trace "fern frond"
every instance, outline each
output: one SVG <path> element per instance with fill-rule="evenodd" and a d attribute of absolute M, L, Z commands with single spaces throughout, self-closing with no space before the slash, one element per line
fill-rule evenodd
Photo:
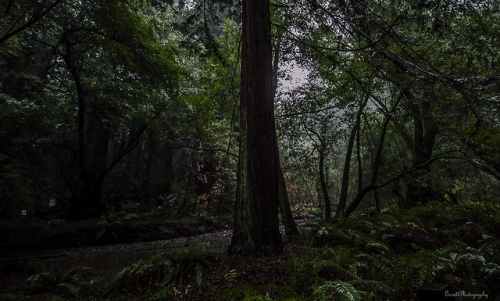
<path fill-rule="evenodd" d="M 166 285 L 177 276 L 181 269 L 180 266 L 176 266 L 166 271 L 164 279 L 159 283 L 159 286 L 162 287 Z"/>
<path fill-rule="evenodd" d="M 425 234 L 429 234 L 428 233 L 426 230 L 412 222 L 408 222 L 405 228 L 413 232 L 420 232 Z"/>
<path fill-rule="evenodd" d="M 185 246 L 185 245 L 181 246 L 180 246 L 173 249 L 168 253 L 168 256 L 172 261 L 177 262 L 181 262 L 185 260 L 188 256 L 189 252 Z"/>
<path fill-rule="evenodd" d="M 123 280 L 127 277 L 134 271 L 135 271 L 135 268 L 131 266 L 127 267 L 126 267 L 119 272 L 113 279 L 106 290 L 104 294 L 106 295 L 108 294 L 115 289 L 118 285 L 122 283 Z"/>
<path fill-rule="evenodd" d="M 489 255 L 495 256 L 496 254 L 500 252 L 500 240 L 495 238 L 496 237 L 486 235 L 482 235 L 482 239 L 479 242 L 481 246 L 480 246 L 479 250 L 481 253 L 485 253 Z"/>
<path fill-rule="evenodd" d="M 210 242 L 199 242 L 189 249 L 187 256 L 188 254 L 188 256 L 192 254 L 197 250 L 198 250 L 200 255 L 206 254 L 207 251 L 210 246 Z"/>
<path fill-rule="evenodd" d="M 138 215 L 133 213 L 128 213 L 130 214 L 125 214 L 127 215 L 123 216 L 122 220 L 129 220 L 133 218 L 138 218 Z"/>
<path fill-rule="evenodd" d="M 385 255 L 393 255 L 393 250 L 384 244 L 380 242 L 373 240 L 374 241 L 369 241 L 365 246 L 365 248 L 372 251 L 376 251 L 380 252 Z"/>
<path fill-rule="evenodd" d="M 386 283 L 379 281 L 368 280 L 362 279 L 358 279 L 360 280 L 354 280 L 347 282 L 352 285 L 361 284 L 371 284 L 374 291 L 379 291 L 388 294 L 392 292 L 392 289 Z"/>
<path fill-rule="evenodd" d="M 53 283 L 56 281 L 56 277 L 52 274 L 47 272 L 45 272 L 41 273 L 35 274 L 29 277 L 24 283 L 30 286 L 33 286 L 36 282 L 40 280 L 50 282 L 48 283 Z"/>
<path fill-rule="evenodd" d="M 367 267 L 371 274 L 371 279 L 379 280 L 383 275 L 385 279 L 393 275 L 393 271 L 393 267 L 392 269 L 393 263 L 389 259 L 383 256 L 379 255 L 371 255 L 362 253 L 356 256 L 360 258 L 366 257 L 369 261 L 369 267 L 367 264 Z"/>
<path fill-rule="evenodd" d="M 263 297 L 263 295 L 253 288 L 248 286 L 236 286 L 227 291 L 221 296 L 219 298 L 220 301 L 227 300 L 241 296 L 242 294 L 246 297 Z M 261 300 L 265 300 L 267 299 L 263 299 Z"/>
<path fill-rule="evenodd" d="M 333 281 L 328 281 L 324 284 L 315 288 L 313 293 L 313 297 L 315 297 L 319 300 L 320 299 L 329 299 L 334 294 L 338 293 L 341 301 L 362 301 L 362 296 L 366 294 L 361 293 L 353 286 L 347 282 L 343 282 L 339 280 Z"/>
<path fill-rule="evenodd" d="M 80 266 L 73 268 L 66 272 L 61 279 L 61 283 L 68 282 L 75 280 L 74 278 L 76 278 L 84 274 L 90 274 L 94 273 L 94 270 L 91 268 L 89 267 Z"/>
<path fill-rule="evenodd" d="M 197 264 L 196 264 L 195 269 L 196 274 L 195 276 L 198 287 L 202 285 L 203 275 L 203 270 L 201 265 Z"/>
<path fill-rule="evenodd" d="M 79 291 L 77 287 L 75 285 L 67 283 L 61 283 L 57 285 L 65 291 L 65 293 L 70 295 L 74 297 L 78 297 Z"/>
<path fill-rule="evenodd" d="M 354 249 L 348 247 L 348 246 L 344 245 L 340 245 L 333 248 L 327 248 L 322 254 L 325 259 L 334 261 L 335 262 L 340 265 L 348 264 L 356 261 L 356 257 L 354 254 Z"/>
<path fill-rule="evenodd" d="M 486 261 L 484 257 L 480 255 L 470 254 L 471 253 L 467 253 L 462 255 L 458 256 L 456 260 L 457 264 L 461 264 L 469 269 L 473 269 L 475 267 L 479 267 L 485 264 Z"/>
<path fill-rule="evenodd" d="M 491 280 L 500 279 L 500 265 L 495 263 L 489 262 L 482 267 L 481 266 L 480 272 L 484 273 L 486 278 L 493 279 Z"/>
<path fill-rule="evenodd" d="M 274 300 L 269 297 L 265 296 L 261 295 L 263 296 L 252 296 L 243 298 L 242 301 L 272 301 Z"/>
<path fill-rule="evenodd" d="M 383 234 L 381 238 L 383 241 L 390 238 L 395 238 L 395 235 L 389 234 L 385 233 L 387 234 Z"/>

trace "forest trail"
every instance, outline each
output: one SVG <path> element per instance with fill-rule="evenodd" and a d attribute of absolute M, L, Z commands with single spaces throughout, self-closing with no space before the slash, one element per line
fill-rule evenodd
<path fill-rule="evenodd" d="M 42 271 L 48 271 L 55 275 L 61 274 L 74 267 L 85 266 L 92 268 L 97 272 L 112 276 L 131 263 L 143 259 L 147 259 L 156 254 L 168 251 L 183 246 L 188 248 L 200 242 L 209 242 L 211 251 L 224 253 L 230 245 L 232 234 L 232 226 L 228 226 L 229 229 L 224 229 L 202 234 L 150 241 L 146 241 L 77 247 L 40 249 L 30 248 L 22 248 L 2 255 L 0 259 L 0 293 L 13 292 L 22 290 L 24 282 L 30 275 Z M 298 226 L 308 224 L 310 219 L 295 219 Z M 280 223 L 280 232 L 284 237 L 284 227 Z M 300 227 L 305 230 L 308 227 Z"/>

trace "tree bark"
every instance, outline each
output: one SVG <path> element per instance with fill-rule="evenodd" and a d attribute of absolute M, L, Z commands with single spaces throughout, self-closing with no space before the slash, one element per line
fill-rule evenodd
<path fill-rule="evenodd" d="M 292 212 L 286 189 L 286 184 L 284 178 L 283 172 L 281 166 L 279 156 L 279 149 L 277 141 L 277 134 L 276 136 L 276 142 L 275 146 L 276 150 L 276 157 L 278 170 L 277 171 L 278 183 L 279 205 L 279 209 L 282 217 L 282 221 L 285 229 L 285 233 L 287 237 L 297 236 L 301 235 L 294 221 Z M 275 39 L 275 49 L 273 61 L 272 78 L 272 90 L 273 100 L 275 99 L 276 95 L 278 80 L 279 57 L 281 41 L 281 34 L 283 30 L 280 28 L 278 28 L 277 36 Z"/>
<path fill-rule="evenodd" d="M 153 210 L 158 204 L 154 202 L 153 197 L 157 192 L 157 178 L 159 145 L 158 140 L 154 136 L 154 132 L 152 131 L 150 133 L 149 142 L 148 173 L 146 187 L 147 198 L 146 203 L 148 210 Z"/>
<path fill-rule="evenodd" d="M 359 108 L 355 119 L 355 123 L 349 137 L 346 155 L 345 160 L 342 180 L 341 191 L 337 208 L 334 220 L 337 220 L 341 212 L 345 210 L 346 205 L 347 201 L 347 196 L 349 184 L 349 179 L 350 165 L 353 147 L 357 132 L 359 131 L 360 119 L 361 115 L 368 100 L 368 94 L 365 99 Z M 357 191 L 360 191 L 359 186 Z"/>
<path fill-rule="evenodd" d="M 72 186 L 72 207 L 70 211 L 69 218 L 74 219 L 89 218 L 97 216 L 102 213 L 104 207 L 101 200 L 103 190 L 104 180 L 103 174 L 105 167 L 108 150 L 109 138 L 108 134 L 102 123 L 105 116 L 99 109 L 95 108 L 88 112 L 87 104 L 87 100 L 85 96 L 84 83 L 78 71 L 73 52 L 73 45 L 63 36 L 62 40 L 66 47 L 66 52 L 62 56 L 75 85 L 78 99 L 78 118 L 77 122 L 78 140 L 78 149 L 76 161 L 77 161 L 78 171 Z M 85 126 L 86 119 L 88 119 L 87 126 Z"/>
<path fill-rule="evenodd" d="M 379 143 L 377 148 L 375 157 L 373 163 L 371 180 L 369 185 L 359 191 L 352 202 L 345 211 L 346 216 L 352 214 L 367 193 L 377 188 L 376 184 L 377 182 L 378 173 L 382 157 L 382 153 L 385 136 L 387 131 L 387 127 L 390 121 L 392 115 L 398 106 L 403 96 L 402 93 L 397 100 L 392 110 L 387 115 L 384 121 Z M 338 216 L 336 213 L 336 217 Z"/>
<path fill-rule="evenodd" d="M 414 119 L 414 141 L 413 145 L 414 159 L 413 166 L 416 167 L 432 156 L 435 139 L 437 132 L 437 125 L 434 121 L 430 109 L 431 101 L 421 100 L 413 115 Z M 416 178 L 420 177 L 420 178 L 428 176 L 431 170 L 429 165 L 418 172 L 410 176 L 410 183 L 408 187 L 406 199 L 407 204 L 406 205 L 410 207 L 416 206 L 420 202 L 425 203 L 430 199 L 438 197 L 436 193 L 432 192 L 430 188 L 430 183 L 426 186 L 418 185 L 416 182 Z"/>
<path fill-rule="evenodd" d="M 287 237 L 300 236 L 300 233 L 295 223 L 291 209 L 286 189 L 286 185 L 283 173 L 280 164 L 277 164 L 278 178 L 279 207 L 282 218 L 283 224 L 285 229 L 285 233 Z M 277 153 L 276 157 L 279 158 L 278 147 L 276 141 L 276 151 Z"/>
<path fill-rule="evenodd" d="M 272 60 L 269 0 L 243 0 L 242 73 L 242 86 L 240 104 L 240 113 L 242 132 L 239 161 L 238 182 L 234 229 L 229 253 L 259 256 L 270 256 L 282 253 L 283 247 L 279 231 L 278 210 L 278 193 L 277 162 L 275 146 L 276 141 L 274 119 L 274 107 L 272 91 Z"/>
<path fill-rule="evenodd" d="M 323 195 L 325 207 L 325 219 L 326 221 L 330 221 L 332 217 L 331 214 L 331 202 L 329 196 L 327 184 L 325 180 L 324 170 L 325 150 L 325 146 L 323 146 L 320 150 L 319 170 L 320 180 L 321 187 Z"/>
<path fill-rule="evenodd" d="M 372 190 L 376 189 L 376 185 L 378 174 L 379 169 L 382 156 L 381 156 L 386 133 L 388 124 L 390 119 L 390 114 L 386 119 L 384 123 L 379 143 L 373 165 L 372 172 L 372 177 L 369 185 L 361 190 L 356 196 L 351 204 L 350 204 L 345 211 L 347 217 L 354 211 L 366 194 Z"/>
<path fill-rule="evenodd" d="M 84 149 L 83 164 L 75 182 L 73 189 L 73 204 L 70 217 L 75 219 L 96 217 L 103 212 L 104 206 L 101 201 L 104 183 L 103 172 L 105 167 L 108 150 L 109 138 L 107 132 L 102 123 L 103 116 L 96 112 L 91 113 L 93 114 L 89 114 L 89 118 Z"/>
<path fill-rule="evenodd" d="M 362 164 L 360 150 L 360 136 L 361 128 L 359 124 L 356 136 L 356 152 L 358 167 L 358 194 L 361 190 L 363 185 L 362 182 L 363 175 L 362 174 Z"/>

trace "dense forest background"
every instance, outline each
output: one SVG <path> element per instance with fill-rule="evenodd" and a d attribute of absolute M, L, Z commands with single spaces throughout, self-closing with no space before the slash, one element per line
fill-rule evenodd
<path fill-rule="evenodd" d="M 60 1 L 1 1 L 1 36 L 0 213 L 2 220 L 23 214 L 41 216 L 48 213 L 49 200 L 55 199 L 58 211 L 64 218 L 77 219 L 95 217 L 114 208 L 135 207 L 172 213 L 211 215 L 232 211 L 234 207 L 239 140 L 240 51 L 241 45 L 240 3 L 230 1 L 108 1 L 102 2 Z M 349 215 L 355 208 L 380 207 L 395 203 L 408 207 L 431 199 L 456 200 L 497 194 L 500 171 L 498 147 L 498 4 L 493 1 L 343 1 L 336 2 L 299 1 L 271 2 L 275 114 L 281 168 L 286 178 L 286 189 L 293 208 L 300 207 L 323 217 L 345 210 Z M 302 80 L 297 84 L 292 79 L 302 69 Z"/>
<path fill-rule="evenodd" d="M 500 2 L 495 0 L 241 0 L 0 0 L 0 260 L 0 298 L 11 300 L 270 300 L 431 300 L 429 295 L 465 291 L 500 296 L 500 122 Z"/>

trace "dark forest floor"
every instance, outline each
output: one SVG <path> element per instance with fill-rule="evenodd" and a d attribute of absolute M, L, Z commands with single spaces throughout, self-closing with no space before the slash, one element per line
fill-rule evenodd
<path fill-rule="evenodd" d="M 125 267 L 134 262 L 148 259 L 157 254 L 167 252 L 180 247 L 188 249 L 200 242 L 208 242 L 210 246 L 210 253 L 216 257 L 210 260 L 223 266 L 235 265 L 233 259 L 224 264 L 222 255 L 229 246 L 232 234 L 232 220 L 229 216 L 209 219 L 185 217 L 178 219 L 164 221 L 158 216 L 148 214 L 139 217 L 116 228 L 116 238 L 105 240 L 96 238 L 97 234 L 100 229 L 97 225 L 98 219 L 69 222 L 56 226 L 48 226 L 42 221 L 23 223 L 23 219 L 14 225 L 21 225 L 17 228 L 11 227 L 0 229 L 0 296 L 4 294 L 19 295 L 30 294 L 29 300 L 52 300 L 52 294 L 41 291 L 26 289 L 25 281 L 33 274 L 46 272 L 60 277 L 69 270 L 78 266 L 83 266 L 91 268 L 97 273 L 112 277 Z M 301 215 L 297 214 L 301 220 Z"/>
<path fill-rule="evenodd" d="M 154 220 L 125 223 L 116 231 L 117 235 L 113 243 L 95 240 L 97 220 L 88 223 L 88 227 L 69 226 L 45 233 L 32 242 L 21 236 L 12 243 L 5 242 L 0 253 L 0 300 L 7 300 L 301 300 L 417 300 L 416 288 L 427 283 L 447 283 L 450 294 L 465 289 L 468 293 L 487 294 L 489 301 L 500 295 L 500 201 L 482 201 L 455 205 L 435 203 L 409 210 L 392 207 L 377 213 L 358 214 L 335 225 L 329 225 L 318 220 L 296 219 L 303 226 L 304 236 L 289 240 L 284 237 L 284 253 L 278 256 L 264 258 L 230 255 L 225 252 L 230 243 L 232 223 L 228 217 L 209 220 L 188 218 L 177 221 L 159 222 Z M 442 300 L 456 300 L 450 297 Z"/>
<path fill-rule="evenodd" d="M 215 248 L 224 248 L 230 241 L 232 224 L 232 220 L 227 217 L 209 219 L 184 217 L 179 219 L 163 221 L 159 216 L 146 215 L 125 223 L 113 230 L 117 238 L 103 239 L 97 239 L 97 234 L 101 228 L 96 224 L 101 220 L 97 219 L 69 222 L 55 226 L 47 226 L 45 222 L 31 220 L 27 223 L 22 220 L 14 224 L 20 227 L 4 227 L 0 232 L 0 293 L 20 293 L 25 291 L 24 282 L 32 274 L 47 271 L 55 275 L 59 275 L 76 266 L 86 266 L 92 268 L 97 272 L 109 275 L 114 275 L 124 267 L 132 262 L 149 258 L 156 253 L 174 248 L 182 245 L 186 247 L 199 241 L 210 241 Z"/>

